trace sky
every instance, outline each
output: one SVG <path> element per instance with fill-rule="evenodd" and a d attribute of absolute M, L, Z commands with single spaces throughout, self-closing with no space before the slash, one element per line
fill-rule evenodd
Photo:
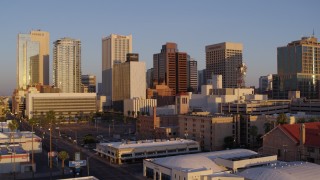
<path fill-rule="evenodd" d="M 2 0 L 0 6 L 0 95 L 11 95 L 16 85 L 16 54 L 17 34 L 22 33 L 28 33 L 32 30 L 40 29 L 50 33 L 50 79 L 52 83 L 52 45 L 55 40 L 65 37 L 80 39 L 82 44 L 82 74 L 92 74 L 97 76 L 97 81 L 101 83 L 101 56 L 102 52 L 101 39 L 113 33 L 124 35 L 133 34 L 133 52 L 139 53 L 140 61 L 145 61 L 148 69 L 153 66 L 152 62 L 153 54 L 160 52 L 161 46 L 167 42 L 174 42 L 178 44 L 179 51 L 186 52 L 198 62 L 198 70 L 205 69 L 205 46 L 222 42 L 238 42 L 244 45 L 243 58 L 248 68 L 247 70 L 246 85 L 258 87 L 258 80 L 260 76 L 277 72 L 276 62 L 277 47 L 286 46 L 290 41 L 298 40 L 304 36 L 311 36 L 314 30 L 316 38 L 320 33 L 319 12 L 320 1 L 316 0 L 270 0 L 266 1 L 252 0 L 241 1 L 235 0 L 201 0 L 197 1 L 191 0 L 178 1 L 170 0 L 153 1 L 147 0 L 116 0 L 112 1 L 102 0 L 89 1 L 81 0 L 57 0 L 53 1 L 33 0 L 24 1 L 12 0 Z"/>

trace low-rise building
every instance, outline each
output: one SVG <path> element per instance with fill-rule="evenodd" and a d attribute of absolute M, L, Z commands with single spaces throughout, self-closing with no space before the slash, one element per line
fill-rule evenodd
<path fill-rule="evenodd" d="M 22 173 L 28 171 L 30 172 L 32 166 L 30 160 L 30 156 L 28 152 L 29 151 L 24 150 L 20 145 L 8 145 L 10 146 L 4 145 L 0 145 L 0 174 L 5 173 L 12 173 L 13 171 L 13 167 L 12 162 L 15 162 L 15 172 L 20 172 Z"/>
<path fill-rule="evenodd" d="M 179 115 L 179 129 L 180 127 L 179 133 L 180 137 L 185 138 L 191 139 L 195 140 L 199 142 L 202 150 L 207 151 L 219 150 L 224 149 L 224 138 L 229 136 L 236 137 L 236 132 L 235 121 L 233 116 L 227 115 L 210 115 L 206 116 L 190 115 Z"/>
<path fill-rule="evenodd" d="M 199 143 L 195 141 L 177 138 L 178 139 L 174 139 L 168 140 L 164 139 L 136 141 L 125 141 L 119 142 L 103 143 L 97 144 L 96 150 L 99 155 L 107 158 L 110 162 L 118 164 L 129 161 L 133 161 L 146 158 L 162 157 L 166 156 L 184 154 L 195 153 L 200 151 Z"/>
<path fill-rule="evenodd" d="M 0 145 L 13 144 L 19 144 L 23 149 L 24 150 L 31 153 L 32 149 L 32 145 L 33 145 L 33 149 L 35 153 L 41 153 L 42 151 L 42 139 L 38 136 L 34 134 L 32 138 L 32 132 L 28 131 L 23 131 L 21 132 L 10 132 L 0 133 Z"/>
<path fill-rule="evenodd" d="M 214 151 L 216 152 L 201 153 L 160 158 L 150 159 L 145 159 L 143 162 L 143 175 L 148 178 L 154 179 L 191 180 L 197 180 L 201 179 L 208 180 L 216 180 L 220 179 L 239 180 L 244 178 L 236 174 L 239 170 L 255 166 L 266 164 L 277 161 L 277 156 L 263 156 L 253 151 L 248 150 L 244 149 L 233 149 L 235 150 Z"/>
<path fill-rule="evenodd" d="M 137 98 L 133 98 L 131 99 L 125 99 L 124 102 L 124 110 L 123 112 L 124 116 L 130 116 L 135 118 L 140 115 L 145 114 L 151 111 L 152 108 L 157 106 L 157 100 L 155 99 L 149 99 Z"/>
<path fill-rule="evenodd" d="M 55 112 L 56 117 L 62 116 L 66 117 L 79 115 L 79 113 L 85 115 L 96 112 L 96 93 L 28 93 L 26 97 L 26 114 L 30 119 L 35 115 L 40 115 L 41 113 L 45 113 L 51 110 Z"/>
<path fill-rule="evenodd" d="M 263 145 L 262 150 L 264 154 L 277 154 L 280 160 L 289 161 L 307 161 L 316 163 L 320 165 L 320 122 L 309 122 L 311 123 L 299 124 L 290 124 L 280 125 L 273 129 L 269 132 L 263 136 Z"/>

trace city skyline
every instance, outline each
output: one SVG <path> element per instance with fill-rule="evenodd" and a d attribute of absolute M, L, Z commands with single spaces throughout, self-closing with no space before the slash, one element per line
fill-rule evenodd
<path fill-rule="evenodd" d="M 27 33 L 37 28 L 50 33 L 50 84 L 52 84 L 52 58 L 53 42 L 63 37 L 73 37 L 82 41 L 82 64 L 83 74 L 93 74 L 97 76 L 97 82 L 101 82 L 101 39 L 113 33 L 126 35 L 132 34 L 133 52 L 140 53 L 140 61 L 145 61 L 148 69 L 152 67 L 152 54 L 159 52 L 159 46 L 168 42 L 174 42 L 179 44 L 179 51 L 188 53 L 193 58 L 198 61 L 198 70 L 205 69 L 205 46 L 223 42 L 237 42 L 242 43 L 244 47 L 243 58 L 248 67 L 246 86 L 254 85 L 258 87 L 258 80 L 260 76 L 277 72 L 276 60 L 277 47 L 285 46 L 288 42 L 298 40 L 303 36 L 311 36 L 314 29 L 316 38 L 320 25 L 315 23 L 319 14 L 316 8 L 319 2 L 315 1 L 304 2 L 294 1 L 281 2 L 275 1 L 261 2 L 249 1 L 245 3 L 239 2 L 215 2 L 205 1 L 198 3 L 187 1 L 183 3 L 171 2 L 169 7 L 167 3 L 145 1 L 135 2 L 126 1 L 118 2 L 106 2 L 100 1 L 88 4 L 84 2 L 64 2 L 62 7 L 61 1 L 47 2 L 30 1 L 32 2 L 0 2 L 0 21 L 2 25 L 1 41 L 0 46 L 1 67 L 7 67 L 2 69 L 0 79 L 0 95 L 11 95 L 17 83 L 15 79 L 16 70 L 16 38 L 18 33 Z M 79 11 L 68 11 L 72 7 Z M 188 28 L 181 31 L 182 26 Z M 54 12 L 59 8 L 59 13 Z"/>

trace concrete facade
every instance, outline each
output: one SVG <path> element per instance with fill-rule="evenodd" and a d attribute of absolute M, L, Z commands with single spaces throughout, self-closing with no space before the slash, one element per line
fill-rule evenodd
<path fill-rule="evenodd" d="M 222 75 L 223 79 L 223 87 L 226 88 L 235 88 L 237 87 L 238 73 L 236 69 L 242 64 L 243 58 L 242 60 L 243 45 L 240 43 L 222 42 L 224 43 L 215 44 L 206 46 L 205 50 L 206 52 L 206 73 L 207 79 L 211 78 L 212 74 L 218 75 Z"/>
<path fill-rule="evenodd" d="M 232 116 L 207 116 L 185 115 L 179 115 L 179 129 L 180 127 L 179 134 L 181 138 L 192 139 L 196 141 L 200 144 L 202 150 L 207 151 L 219 150 L 224 149 L 224 138 L 230 136 L 235 136 L 234 120 Z"/>
<path fill-rule="evenodd" d="M 54 42 L 53 55 L 53 82 L 54 86 L 59 88 L 62 93 L 81 93 L 81 44 L 80 40 L 73 39 L 69 38 L 63 38 Z"/>
<path fill-rule="evenodd" d="M 107 158 L 111 162 L 117 164 L 121 164 L 124 162 L 139 160 L 146 158 L 161 157 L 173 155 L 186 154 L 195 153 L 201 151 L 198 143 L 192 140 L 178 139 L 173 139 L 169 140 L 163 139 L 164 140 L 159 139 L 155 140 L 130 141 L 103 143 L 97 144 L 96 150 L 99 155 Z"/>
<path fill-rule="evenodd" d="M 134 117 L 135 119 L 138 115 L 138 111 L 140 116 L 142 113 L 146 113 L 151 111 L 152 108 L 157 106 L 157 100 L 155 99 L 148 99 L 135 98 L 131 99 L 125 99 L 124 102 L 124 110 L 123 112 L 124 116 L 131 116 L 132 116 L 132 112 L 134 112 L 133 118 Z M 128 113 L 128 111 L 130 111 L 130 115 Z"/>
<path fill-rule="evenodd" d="M 88 114 L 96 112 L 96 93 L 30 93 L 26 95 L 26 114 L 30 119 L 35 115 L 40 115 L 41 113 L 45 113 L 52 110 L 56 113 L 56 117 L 62 116 L 67 117 L 72 116 L 79 115 L 79 113 Z"/>
<path fill-rule="evenodd" d="M 107 99 L 111 99 L 113 95 L 112 96 L 113 74 L 113 65 L 117 63 L 122 63 L 126 61 L 127 52 L 128 53 L 132 53 L 132 35 L 124 36 L 123 35 L 111 34 L 110 36 L 102 38 L 102 82 L 104 94 L 105 95 L 107 96 Z M 111 102 L 107 102 L 107 103 L 111 105 Z"/>

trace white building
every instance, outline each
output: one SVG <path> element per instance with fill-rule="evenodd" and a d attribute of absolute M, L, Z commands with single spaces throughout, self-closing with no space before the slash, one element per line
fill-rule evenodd
<path fill-rule="evenodd" d="M 30 157 L 29 153 L 20 146 L 18 145 L 9 145 L 11 146 L 4 145 L 0 145 L 0 174 L 5 173 L 12 173 L 13 171 L 13 162 L 15 162 L 15 172 L 22 173 L 28 171 L 30 172 L 32 166 L 30 161 Z"/>
<path fill-rule="evenodd" d="M 0 133 L 0 145 L 4 145 L 8 143 L 13 144 L 19 144 L 23 149 L 23 150 L 27 151 L 31 153 L 32 149 L 32 145 L 33 145 L 33 149 L 35 153 L 39 153 L 42 152 L 42 139 L 38 136 L 34 134 L 32 138 L 32 132 L 28 131 L 23 131 L 21 132 L 16 132 L 12 133 L 8 132 L 4 133 Z M 10 136 L 12 135 L 13 137 Z"/>
<path fill-rule="evenodd" d="M 238 101 L 253 100 L 267 100 L 267 96 L 265 95 L 255 95 L 254 93 L 254 89 L 250 88 L 226 88 L 214 89 L 212 85 L 203 85 L 202 87 L 201 94 L 192 94 L 189 103 L 191 111 L 193 109 L 202 109 L 203 111 L 207 111 L 211 113 L 212 114 L 216 113 L 220 113 L 219 110 L 219 105 L 221 105 L 221 103 L 225 103 Z M 220 86 L 219 84 L 218 87 Z"/>
<path fill-rule="evenodd" d="M 144 113 L 150 112 L 153 108 L 157 106 L 157 100 L 155 99 L 146 99 L 138 98 L 134 98 L 132 99 L 125 99 L 124 102 L 124 110 L 123 112 L 124 116 L 128 116 L 128 115 L 128 111 L 133 112 L 134 112 L 134 117 L 137 117 L 139 111 L 140 115 L 141 115 L 142 112 L 146 112 Z M 133 116 L 131 114 L 129 116 Z"/>
<path fill-rule="evenodd" d="M 132 35 L 125 36 L 121 35 L 111 34 L 110 36 L 102 38 L 102 81 L 104 93 L 107 97 L 107 101 L 111 99 L 113 95 L 112 84 L 113 86 L 113 77 L 112 79 L 113 74 L 112 69 L 113 71 L 113 65 L 117 63 L 122 63 L 126 61 L 126 57 L 127 53 L 131 53 L 132 51 Z M 111 105 L 111 101 L 108 102 L 110 106 Z"/>
<path fill-rule="evenodd" d="M 143 162 L 143 175 L 148 178 L 157 179 L 185 180 L 201 180 L 236 179 L 245 179 L 237 174 L 231 174 L 236 171 L 237 173 L 238 169 L 247 168 L 254 166 L 261 165 L 277 161 L 277 155 L 269 156 L 262 156 L 253 151 L 244 149 L 232 149 L 234 150 L 214 151 L 216 152 L 201 153 L 160 158 L 150 159 L 145 159 Z"/>
<path fill-rule="evenodd" d="M 161 157 L 173 155 L 186 154 L 195 153 L 200 151 L 200 147 L 198 142 L 191 140 L 177 138 L 177 139 L 168 140 L 164 139 L 163 140 L 159 139 L 155 141 L 154 140 L 132 141 L 115 142 L 107 143 L 103 143 L 97 144 L 96 150 L 99 155 L 107 158 L 111 162 L 115 163 L 120 164 L 127 161 L 132 161 L 140 159 L 156 157 Z"/>
<path fill-rule="evenodd" d="M 53 82 L 54 86 L 60 88 L 60 92 L 65 93 L 81 93 L 81 44 L 80 40 L 73 39 L 69 38 L 63 38 L 54 42 L 53 55 Z"/>
<path fill-rule="evenodd" d="M 30 119 L 35 115 L 41 115 L 41 113 L 45 113 L 52 110 L 56 113 L 56 119 L 60 116 L 68 117 L 70 116 L 74 117 L 76 115 L 81 115 L 78 113 L 83 113 L 84 115 L 96 112 L 96 93 L 29 93 L 26 97 L 26 114 Z"/>
<path fill-rule="evenodd" d="M 113 69 L 113 81 L 112 88 L 113 92 L 112 96 L 113 106 L 116 108 L 118 102 L 122 102 L 122 104 L 125 99 L 140 98 L 145 99 L 146 97 L 146 67 L 145 62 L 140 62 L 132 61 L 119 64 L 114 64 Z M 122 109 L 124 108 L 120 108 L 118 109 Z"/>

